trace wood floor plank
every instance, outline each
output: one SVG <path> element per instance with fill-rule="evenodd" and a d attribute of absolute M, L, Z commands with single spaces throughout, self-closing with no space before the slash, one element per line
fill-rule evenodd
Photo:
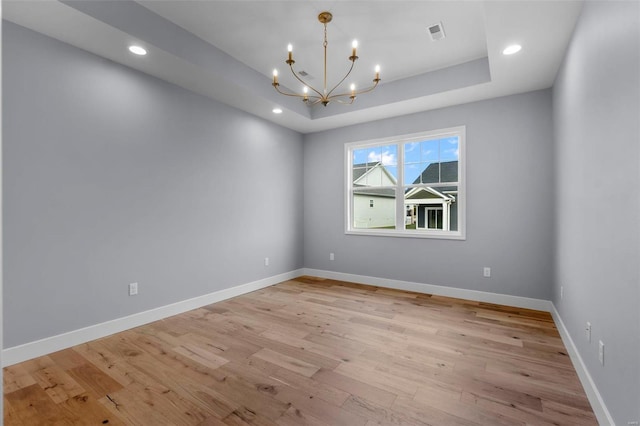
<path fill-rule="evenodd" d="M 366 422 L 366 418 L 357 414 L 352 413 L 341 408 L 330 404 L 305 392 L 288 388 L 283 388 L 283 390 L 276 395 L 277 399 L 302 411 L 308 413 L 312 416 L 330 425 L 363 426 Z"/>
<path fill-rule="evenodd" d="M 47 394 L 38 384 L 35 384 L 4 395 L 12 409 L 11 413 L 21 421 L 25 425 L 47 425 L 51 424 L 72 425 L 78 419 L 74 416 L 65 416 L 64 412 Z M 9 425 L 10 418 L 5 417 L 4 420 L 5 425 Z"/>
<path fill-rule="evenodd" d="M 5 368 L 4 373 L 4 423 L 8 426 L 54 425 L 226 425 L 397 426 L 596 425 L 597 421 L 549 312 L 531 310 L 305 276 Z"/>
<path fill-rule="evenodd" d="M 597 424 L 597 420 L 593 412 L 586 410 L 568 406 L 558 402 L 547 400 L 543 400 L 543 412 L 548 420 L 558 422 L 558 420 L 567 424 L 576 425 L 593 425 Z M 535 418 L 531 421 L 534 422 Z"/>
<path fill-rule="evenodd" d="M 4 395 L 3 398 L 4 422 L 4 424 L 9 424 L 19 426 L 24 426 L 24 424 L 21 420 L 18 414 L 9 401 Z"/>
<path fill-rule="evenodd" d="M 277 424 L 269 419 L 264 417 L 258 413 L 249 409 L 245 407 L 241 407 L 240 409 L 236 410 L 224 419 L 223 420 L 224 424 L 229 425 L 244 425 L 267 426 L 276 426 Z"/>
<path fill-rule="evenodd" d="M 79 367 L 87 365 L 89 363 L 87 359 L 71 348 L 70 348 L 49 354 L 48 357 L 59 367 L 63 370 L 68 370 Z"/>
<path fill-rule="evenodd" d="M 4 385 L 4 393 L 10 393 L 23 388 L 36 384 L 36 381 L 22 364 L 17 364 L 4 369 L 3 379 Z"/>
<path fill-rule="evenodd" d="M 255 357 L 295 372 L 307 377 L 313 376 L 320 368 L 320 367 L 286 355 L 279 353 L 267 348 L 264 348 L 251 356 Z"/>
<path fill-rule="evenodd" d="M 357 380 L 330 370 L 321 369 L 311 377 L 316 381 L 327 384 L 353 395 L 359 395 L 367 400 L 386 408 L 391 406 L 397 395 L 389 391 L 372 386 L 362 381 Z"/>
<path fill-rule="evenodd" d="M 249 376 L 255 384 L 258 390 L 275 395 L 284 386 L 294 389 L 303 391 L 316 398 L 318 398 L 336 406 L 340 406 L 349 397 L 349 393 L 316 380 L 293 372 L 257 358 L 247 359 L 245 363 L 231 363 L 224 366 L 223 370 L 231 372 L 245 377 Z"/>
<path fill-rule="evenodd" d="M 59 367 L 55 365 L 36 371 L 32 375 L 36 381 L 56 404 L 63 402 L 70 398 L 81 394 L 86 391 L 70 376 Z"/>
<path fill-rule="evenodd" d="M 290 407 L 283 416 L 281 416 L 277 421 L 278 426 L 331 426 L 306 413 L 294 407 Z"/>
<path fill-rule="evenodd" d="M 194 361 L 192 365 L 188 365 L 189 359 L 165 353 L 166 354 L 148 354 L 154 360 L 148 360 L 143 357 L 135 359 L 135 364 L 138 370 L 154 379 L 157 383 L 161 383 L 181 397 L 189 400 L 197 406 L 205 413 L 211 414 L 220 420 L 242 406 L 214 389 L 211 383 L 215 383 L 215 378 L 202 379 L 209 376 L 205 369 L 192 367 L 198 364 Z"/>
<path fill-rule="evenodd" d="M 89 363 L 66 370 L 67 372 L 85 391 L 90 393 L 97 399 L 99 399 L 110 393 L 115 392 L 124 387 L 108 375 L 103 372 L 94 365 Z"/>
<path fill-rule="evenodd" d="M 59 405 L 65 416 L 74 418 L 74 425 L 79 425 L 86 426 L 107 424 L 110 426 L 123 426 L 126 424 L 112 413 L 91 394 L 86 393 L 69 398 Z"/>
<path fill-rule="evenodd" d="M 215 369 L 230 361 L 225 359 L 206 349 L 192 344 L 186 343 L 173 349 L 173 351 L 197 362 L 208 368 Z"/>
<path fill-rule="evenodd" d="M 76 346 L 73 349 L 81 354 L 103 372 L 122 385 L 125 386 L 129 385 L 132 381 L 128 374 L 129 368 L 124 361 L 108 350 L 108 346 L 104 346 L 104 341 L 98 340 Z"/>
<path fill-rule="evenodd" d="M 363 398 L 356 397 L 352 396 L 341 406 L 346 410 L 353 413 L 358 414 L 368 419 L 367 424 L 380 424 L 387 425 L 410 426 L 429 426 L 429 424 L 408 415 L 400 411 L 396 411 L 389 408 L 386 408 L 370 402 Z"/>
<path fill-rule="evenodd" d="M 412 397 L 400 396 L 394 402 L 392 408 L 396 411 L 401 412 L 408 416 L 419 420 L 433 426 L 477 426 L 481 424 L 441 410 L 437 407 L 430 406 L 414 400 Z"/>

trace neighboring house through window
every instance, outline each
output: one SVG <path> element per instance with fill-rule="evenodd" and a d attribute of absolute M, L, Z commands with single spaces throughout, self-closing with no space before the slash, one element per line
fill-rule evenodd
<path fill-rule="evenodd" d="M 465 127 L 448 129 L 379 140 L 359 142 L 346 144 L 347 188 L 346 232 L 352 234 L 410 236 L 464 239 L 465 198 L 464 189 L 464 159 Z"/>

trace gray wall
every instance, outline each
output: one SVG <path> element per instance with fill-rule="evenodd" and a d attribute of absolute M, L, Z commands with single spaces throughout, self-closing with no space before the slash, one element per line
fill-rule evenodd
<path fill-rule="evenodd" d="M 304 215 L 305 219 L 304 250 L 304 267 L 356 274 L 544 299 L 551 297 L 553 224 L 553 163 L 551 93 L 545 90 L 416 114 L 307 135 L 304 141 Z M 466 124 L 467 184 L 467 241 L 344 235 L 345 198 L 344 191 L 344 143 L 457 126 Z M 492 278 L 482 278 L 482 266 L 492 266 Z M 335 252 L 335 261 L 329 261 L 329 252 Z"/>
<path fill-rule="evenodd" d="M 640 4 L 636 2 L 586 2 L 566 57 L 553 89 L 555 153 L 557 173 L 556 225 L 557 267 L 553 300 L 606 404 L 618 426 L 640 418 L 640 318 L 639 314 L 640 206 L 640 63 Z M 605 342 L 605 367 L 598 363 L 598 340 Z M 588 343 L 583 332 L 587 320 L 592 323 L 592 341 Z M 564 287 L 564 298 L 560 298 L 560 286 Z"/>
<path fill-rule="evenodd" d="M 292 270 L 302 267 L 302 137 L 296 133 L 7 22 L 3 22 L 4 255 L 5 347 L 10 347 Z M 138 281 L 140 294 L 129 298 L 126 286 Z M 265 267 L 263 257 L 270 256 L 271 266 Z"/>

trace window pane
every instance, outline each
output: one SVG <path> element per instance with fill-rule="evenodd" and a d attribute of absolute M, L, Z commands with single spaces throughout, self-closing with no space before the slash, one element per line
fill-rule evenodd
<path fill-rule="evenodd" d="M 430 140 L 428 141 L 424 141 L 420 143 L 421 147 L 421 162 L 426 163 L 434 162 L 438 162 L 440 158 L 440 140 Z"/>
<path fill-rule="evenodd" d="M 440 163 L 440 182 L 458 182 L 458 161 L 456 160 L 454 161 L 449 161 Z"/>
<path fill-rule="evenodd" d="M 420 142 L 411 142 L 404 144 L 404 163 L 407 164 L 416 163 L 420 162 L 420 157 L 421 153 L 420 146 Z"/>
<path fill-rule="evenodd" d="M 428 186 L 426 185 L 417 187 L 405 188 L 404 193 L 405 210 L 406 214 L 405 221 L 405 229 L 415 229 L 419 231 L 433 230 L 458 231 L 458 186 L 444 186 L 440 185 Z"/>
<path fill-rule="evenodd" d="M 420 176 L 420 180 L 412 183 L 439 183 L 439 177 L 440 171 L 438 162 L 433 162 L 431 163 L 420 163 L 420 170 L 421 168 Z"/>
<path fill-rule="evenodd" d="M 440 141 L 441 173 L 441 177 L 440 182 L 458 182 L 458 171 L 459 149 L 458 136 L 443 139 Z"/>
<path fill-rule="evenodd" d="M 458 152 L 459 141 L 458 136 L 444 138 L 417 142 L 404 143 L 404 150 L 405 156 L 404 160 L 405 172 L 404 185 L 425 183 L 458 182 L 458 169 L 459 151 Z"/>
<path fill-rule="evenodd" d="M 459 149 L 458 136 L 454 137 L 450 137 L 440 140 L 440 159 L 442 162 L 449 161 L 455 161 L 459 160 Z"/>
<path fill-rule="evenodd" d="M 352 195 L 353 216 L 352 221 L 354 229 L 395 229 L 395 204 L 396 202 L 395 189 L 391 188 L 354 188 Z"/>
<path fill-rule="evenodd" d="M 456 159 L 455 161 L 422 163 L 407 165 L 405 170 L 405 184 L 435 184 L 443 182 L 458 182 L 458 162 Z M 407 174 L 407 170 L 409 170 L 409 174 Z M 417 169 L 418 171 L 416 176 Z"/>
<path fill-rule="evenodd" d="M 415 182 L 420 183 L 420 175 L 423 169 L 420 163 L 406 164 L 405 162 L 404 173 L 404 184 L 407 185 L 413 184 Z"/>
<path fill-rule="evenodd" d="M 397 145 L 389 145 L 354 150 L 352 159 L 353 169 L 352 173 L 354 186 L 361 187 L 369 187 L 392 186 L 396 185 L 397 177 Z"/>

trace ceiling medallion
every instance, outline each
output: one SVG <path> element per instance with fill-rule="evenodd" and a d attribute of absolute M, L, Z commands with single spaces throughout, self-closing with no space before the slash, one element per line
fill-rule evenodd
<path fill-rule="evenodd" d="M 373 85 L 365 89 L 357 90 L 354 84 L 351 84 L 349 91 L 340 92 L 338 88 L 345 81 L 352 71 L 358 57 L 356 53 L 357 49 L 357 41 L 353 40 L 352 53 L 348 58 L 351 62 L 351 66 L 345 76 L 332 88 L 328 90 L 327 83 L 327 25 L 332 19 L 332 13 L 325 11 L 318 14 L 318 21 L 324 25 L 324 82 L 322 91 L 316 89 L 304 81 L 294 69 L 293 50 L 291 43 L 288 46 L 288 59 L 284 62 L 289 65 L 291 71 L 295 78 L 303 84 L 303 93 L 289 93 L 281 90 L 278 80 L 278 70 L 273 70 L 273 80 L 272 85 L 278 93 L 288 96 L 301 98 L 304 102 L 310 105 L 314 105 L 320 103 L 326 106 L 332 101 L 344 104 L 352 104 L 358 95 L 372 91 L 378 84 L 381 80 L 379 75 L 380 71 L 380 66 L 375 66 L 375 77 L 373 80 Z M 334 92 L 338 89 L 337 93 Z"/>

